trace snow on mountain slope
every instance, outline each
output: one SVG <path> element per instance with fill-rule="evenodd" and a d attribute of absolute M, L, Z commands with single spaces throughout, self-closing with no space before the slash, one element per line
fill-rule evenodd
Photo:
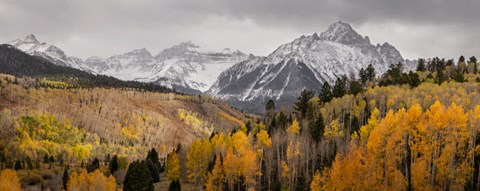
<path fill-rule="evenodd" d="M 80 69 L 91 73 L 112 76 L 124 80 L 130 80 L 155 83 L 169 87 L 188 93 L 201 93 L 207 91 L 222 72 L 237 63 L 248 59 L 249 55 L 243 53 L 237 50 L 224 49 L 220 51 L 204 49 L 190 42 L 182 43 L 162 51 L 157 55 L 152 55 L 147 49 L 137 49 L 123 54 L 112 56 L 108 58 L 92 57 L 83 60 L 79 58 L 67 56 L 62 50 L 55 46 L 38 41 L 32 33 L 23 40 L 18 39 L 9 43 L 18 49 L 29 54 L 42 57 L 57 65 Z"/>
<path fill-rule="evenodd" d="M 62 66 L 70 67 L 87 71 L 93 72 L 83 65 L 83 61 L 79 58 L 67 56 L 61 49 L 53 45 L 50 45 L 43 42 L 38 41 L 34 35 L 30 34 L 23 40 L 17 39 L 7 44 L 9 44 L 26 53 L 35 56 L 39 56 L 50 61 L 55 64 Z"/>
<path fill-rule="evenodd" d="M 239 51 L 233 51 L 229 49 L 225 49 L 221 51 L 204 50 L 191 42 L 186 42 L 161 51 L 158 55 L 154 56 L 145 49 L 139 49 L 120 55 L 113 56 L 106 59 L 94 57 L 86 59 L 85 65 L 97 73 L 116 77 L 125 80 L 132 80 L 146 82 L 152 82 L 189 93 L 199 93 L 208 90 L 215 81 L 220 73 L 237 63 L 247 59 L 249 56 Z"/>
<path fill-rule="evenodd" d="M 372 45 L 368 37 L 361 37 L 348 23 L 338 22 L 333 24 L 324 32 L 319 35 L 302 36 L 289 43 L 282 45 L 266 57 L 255 57 L 234 66 L 222 73 L 207 93 L 227 101 L 239 108 L 251 111 L 259 111 L 268 99 L 274 99 L 280 105 L 290 104 L 296 98 L 303 88 L 318 91 L 324 82 L 334 83 L 337 77 L 342 75 L 357 74 L 361 68 L 366 68 L 370 63 L 375 68 L 378 74 L 383 74 L 391 63 L 405 62 L 398 50 L 389 44 L 377 45 Z"/>

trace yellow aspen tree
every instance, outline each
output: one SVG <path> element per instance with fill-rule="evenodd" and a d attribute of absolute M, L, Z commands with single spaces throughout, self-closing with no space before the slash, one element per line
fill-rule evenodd
<path fill-rule="evenodd" d="M 180 165 L 180 161 L 178 156 L 176 152 L 174 152 L 167 156 L 167 158 L 166 175 L 169 180 L 175 181 L 180 180 L 181 176 Z"/>
<path fill-rule="evenodd" d="M 317 170 L 315 173 L 314 177 L 313 177 L 311 182 L 310 185 L 310 191 L 320 191 L 321 189 L 321 176 L 319 171 Z"/>
<path fill-rule="evenodd" d="M 196 185 L 203 183 L 206 177 L 208 170 L 208 166 L 211 159 L 213 155 L 213 149 L 208 139 L 202 140 L 197 140 L 193 142 L 190 146 L 190 150 L 187 154 L 187 162 L 186 164 L 188 177 L 189 181 L 190 181 Z"/>
<path fill-rule="evenodd" d="M 70 191 L 114 191 L 116 187 L 115 177 L 114 179 L 113 176 L 105 177 L 101 171 L 97 169 L 97 170 L 92 173 L 88 173 L 84 169 L 79 175 L 75 172 L 73 172 L 69 179 L 67 186 L 67 190 Z"/>
<path fill-rule="evenodd" d="M 301 128 L 300 127 L 299 123 L 297 119 L 294 119 L 294 120 L 288 130 L 288 131 L 290 135 L 294 135 L 299 134 Z"/>
<path fill-rule="evenodd" d="M 225 173 L 225 177 L 228 185 L 229 185 L 229 188 L 233 189 L 233 185 L 237 182 L 241 174 L 241 170 L 242 166 L 241 167 L 241 162 L 238 156 L 234 153 L 232 148 L 228 148 L 226 152 L 225 157 L 223 163 Z"/>
<path fill-rule="evenodd" d="M 5 169 L 0 172 L 0 190 L 5 191 L 20 191 L 21 189 L 20 179 L 18 177 L 15 171 L 9 169 Z"/>
<path fill-rule="evenodd" d="M 207 179 L 206 180 L 205 187 L 206 191 L 211 191 L 224 190 L 225 176 L 225 171 L 223 166 L 221 163 L 220 157 L 221 156 L 217 155 L 214 167 L 211 173 L 208 173 Z"/>

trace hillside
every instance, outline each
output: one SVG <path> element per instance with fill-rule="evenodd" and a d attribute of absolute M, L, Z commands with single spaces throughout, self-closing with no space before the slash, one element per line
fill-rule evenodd
<path fill-rule="evenodd" d="M 129 88 L 132 88 L 142 90 L 160 92 L 174 92 L 172 89 L 157 85 L 132 81 L 124 81 L 108 76 L 92 74 L 81 70 L 69 67 L 57 65 L 47 60 L 42 57 L 29 55 L 10 45 L 2 44 L 4 45 L 0 45 L 0 73 L 9 74 L 17 76 L 43 77 L 47 77 L 51 79 L 55 79 L 74 84 L 83 87 Z"/>
<path fill-rule="evenodd" d="M 37 80 L 29 78 L 16 78 L 12 76 L 1 74 L 0 79 L 1 83 L 0 94 L 0 109 L 2 113 L 2 119 L 8 121 L 2 124 L 2 132 L 6 131 L 15 134 L 16 120 L 23 116 L 37 117 L 47 115 L 55 118 L 60 121 L 69 123 L 72 127 L 84 129 L 88 135 L 100 142 L 99 146 L 92 142 L 87 143 L 92 144 L 90 157 L 104 158 L 104 151 L 97 150 L 106 145 L 114 149 L 106 153 L 116 152 L 120 155 L 126 155 L 132 160 L 143 156 L 143 152 L 148 149 L 166 147 L 165 152 L 176 148 L 178 144 L 185 145 L 196 139 L 208 136 L 213 132 L 228 132 L 240 126 L 245 119 L 244 115 L 223 102 L 203 96 L 186 96 L 170 93 L 163 93 L 145 92 L 130 90 L 97 88 L 89 89 L 74 88 L 70 89 L 66 83 L 47 80 Z M 141 149 L 130 153 L 122 153 L 121 150 L 127 150 L 131 147 Z M 2 141 L 15 140 L 15 137 L 3 137 Z M 1 147 L 6 148 L 14 145 L 5 145 L 3 141 Z"/>

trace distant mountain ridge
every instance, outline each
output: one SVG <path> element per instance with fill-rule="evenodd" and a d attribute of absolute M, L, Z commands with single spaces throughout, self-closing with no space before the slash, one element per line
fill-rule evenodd
<path fill-rule="evenodd" d="M 40 56 L 33 56 L 18 49 L 11 45 L 3 44 L 0 47 L 0 73 L 9 74 L 20 77 L 26 76 L 40 79 L 44 78 L 63 81 L 64 82 L 77 85 L 86 88 L 100 87 L 111 88 L 129 88 L 157 92 L 162 92 L 169 93 L 167 92 L 178 93 L 163 86 L 153 84 L 134 81 L 123 81 L 113 77 L 109 76 L 94 74 L 78 69 L 67 66 L 63 66 L 51 63 L 51 61 Z"/>
<path fill-rule="evenodd" d="M 324 82 L 334 83 L 337 78 L 343 75 L 357 74 L 361 68 L 367 68 L 370 63 L 380 75 L 388 69 L 390 64 L 401 62 L 405 63 L 407 69 L 411 68 L 410 61 L 404 59 L 396 48 L 388 43 L 373 45 L 367 36 L 363 37 L 354 30 L 348 23 L 338 22 L 329 26 L 327 30 L 319 34 L 315 33 L 309 36 L 302 36 L 289 43 L 283 44 L 268 56 L 251 58 L 232 67 L 221 74 L 213 86 L 206 92 L 211 95 L 223 99 L 237 107 L 249 111 L 260 111 L 268 99 L 273 99 L 281 105 L 291 104 L 302 90 L 306 88 L 317 92 Z"/>
<path fill-rule="evenodd" d="M 249 58 L 251 56 L 238 50 L 222 49 L 224 50 L 206 50 L 191 42 L 184 42 L 166 49 L 156 55 L 152 55 L 148 50 L 144 48 L 131 51 L 126 53 L 105 58 L 95 57 L 90 57 L 84 60 L 74 57 L 69 56 L 59 48 L 55 46 L 40 42 L 32 33 L 23 40 L 18 39 L 11 42 L 9 44 L 22 51 L 29 54 L 42 57 L 57 65 L 75 68 L 95 74 L 99 74 L 116 77 L 122 80 L 154 83 L 179 90 L 186 93 L 202 93 L 209 89 L 215 81 L 220 73 L 237 63 Z"/>
<path fill-rule="evenodd" d="M 161 51 L 156 55 L 143 48 L 106 58 L 90 57 L 84 60 L 66 55 L 62 50 L 55 46 L 39 42 L 34 35 L 29 35 L 23 40 L 15 40 L 9 44 L 29 54 L 42 57 L 57 65 L 70 67 L 96 74 L 111 76 L 124 80 L 153 83 L 172 88 L 185 93 L 197 94 L 206 93 L 225 100 L 238 108 L 258 112 L 268 99 L 273 99 L 280 105 L 287 105 L 292 103 L 302 89 L 306 88 L 317 92 L 324 82 L 334 83 L 337 78 L 343 75 L 357 75 L 361 68 L 365 68 L 370 64 L 375 68 L 377 75 L 384 73 L 391 64 L 402 62 L 406 70 L 411 70 L 416 66 L 411 61 L 405 60 L 394 46 L 386 42 L 382 44 L 373 45 L 368 36 L 363 36 L 356 32 L 350 24 L 342 22 L 336 22 L 331 25 L 323 32 L 300 37 L 288 43 L 283 44 L 267 56 L 257 56 L 246 54 L 240 51 L 227 49 L 219 50 L 206 50 L 191 42 L 184 42 Z"/>

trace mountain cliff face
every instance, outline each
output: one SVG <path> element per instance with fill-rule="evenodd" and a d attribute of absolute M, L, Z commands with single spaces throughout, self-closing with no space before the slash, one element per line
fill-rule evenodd
<path fill-rule="evenodd" d="M 223 72 L 207 93 L 227 101 L 239 108 L 250 111 L 261 111 L 267 100 L 272 99 L 280 105 L 291 104 L 302 90 L 306 88 L 317 92 L 324 82 L 334 83 L 337 77 L 342 75 L 357 74 L 361 68 L 367 68 L 371 63 L 379 75 L 385 72 L 391 63 L 405 62 L 397 49 L 388 43 L 372 45 L 368 37 L 361 37 L 348 23 L 338 22 L 333 24 L 324 32 L 319 35 L 302 36 L 289 43 L 282 45 L 266 57 L 255 57 L 240 63 Z"/>
<path fill-rule="evenodd" d="M 150 82 L 169 87 L 187 93 L 200 93 L 204 92 L 210 88 L 217 78 L 219 74 L 235 64 L 244 60 L 248 59 L 249 55 L 243 53 L 237 50 L 224 49 L 220 51 L 210 50 L 206 50 L 190 42 L 185 42 L 162 51 L 158 54 L 154 56 L 147 49 L 137 49 L 123 54 L 112 56 L 108 58 L 92 57 L 83 60 L 79 58 L 67 56 L 62 50 L 55 46 L 39 42 L 34 35 L 29 35 L 23 40 L 13 40 L 10 44 L 20 50 L 31 55 L 42 57 L 57 65 L 70 67 L 86 71 L 94 74 L 98 74 L 116 77 L 122 80 L 129 80 L 143 82 Z"/>

